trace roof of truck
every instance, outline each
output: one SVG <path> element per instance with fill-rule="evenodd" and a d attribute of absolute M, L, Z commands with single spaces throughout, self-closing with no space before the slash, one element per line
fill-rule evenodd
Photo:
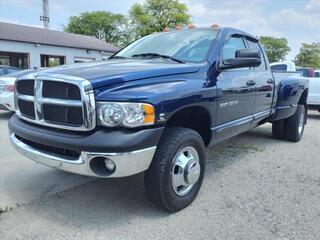
<path fill-rule="evenodd" d="M 202 27 L 184 28 L 176 30 L 165 31 L 165 32 L 180 31 L 191 31 L 201 29 L 211 29 L 216 30 L 227 33 L 229 32 L 233 33 L 247 36 L 254 39 L 258 40 L 258 37 L 255 36 L 247 32 L 243 31 L 239 29 L 228 27 L 222 27 L 217 26 L 213 27 Z"/>
<path fill-rule="evenodd" d="M 239 34 L 247 36 L 254 39 L 258 40 L 258 37 L 251 34 L 247 32 L 243 31 L 239 29 L 228 27 L 220 27 L 222 28 L 217 28 L 215 29 L 220 29 L 222 31 L 230 32 L 234 32 Z"/>

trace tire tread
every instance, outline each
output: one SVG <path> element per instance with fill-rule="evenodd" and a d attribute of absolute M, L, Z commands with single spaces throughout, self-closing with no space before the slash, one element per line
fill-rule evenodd
<path fill-rule="evenodd" d="M 295 142 L 299 142 L 301 140 L 303 133 L 303 131 L 300 137 L 299 133 L 298 128 L 301 114 L 306 114 L 306 109 L 304 105 L 300 105 L 300 103 L 297 107 L 297 109 L 294 115 L 287 119 L 286 130 L 286 139 L 289 141 Z"/>

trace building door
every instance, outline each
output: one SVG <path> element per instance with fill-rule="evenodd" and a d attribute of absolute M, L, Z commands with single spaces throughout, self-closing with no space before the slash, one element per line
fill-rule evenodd
<path fill-rule="evenodd" d="M 0 65 L 4 65 L 11 66 L 23 69 L 28 69 L 29 67 L 29 54 L 25 53 L 8 52 L 0 51 Z"/>

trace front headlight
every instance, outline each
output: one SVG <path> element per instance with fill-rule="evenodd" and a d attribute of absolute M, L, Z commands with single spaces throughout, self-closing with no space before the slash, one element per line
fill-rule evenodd
<path fill-rule="evenodd" d="M 155 113 L 154 108 L 152 105 L 144 103 L 134 103 L 126 102 L 128 103 L 118 102 L 97 102 L 98 110 L 98 117 L 99 125 L 110 127 L 120 126 L 131 127 L 136 127 L 154 124 L 155 118 Z"/>

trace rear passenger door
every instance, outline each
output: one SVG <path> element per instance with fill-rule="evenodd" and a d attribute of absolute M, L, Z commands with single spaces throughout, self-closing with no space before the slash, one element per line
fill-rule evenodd
<path fill-rule="evenodd" d="M 254 48 L 259 50 L 261 55 L 261 65 L 258 67 L 252 68 L 256 84 L 255 87 L 255 100 L 254 113 L 262 117 L 265 115 L 268 115 L 273 101 L 274 88 L 273 77 L 268 65 L 267 59 L 265 59 L 265 55 L 260 45 L 257 40 L 246 36 L 246 42 L 249 48 Z"/>

